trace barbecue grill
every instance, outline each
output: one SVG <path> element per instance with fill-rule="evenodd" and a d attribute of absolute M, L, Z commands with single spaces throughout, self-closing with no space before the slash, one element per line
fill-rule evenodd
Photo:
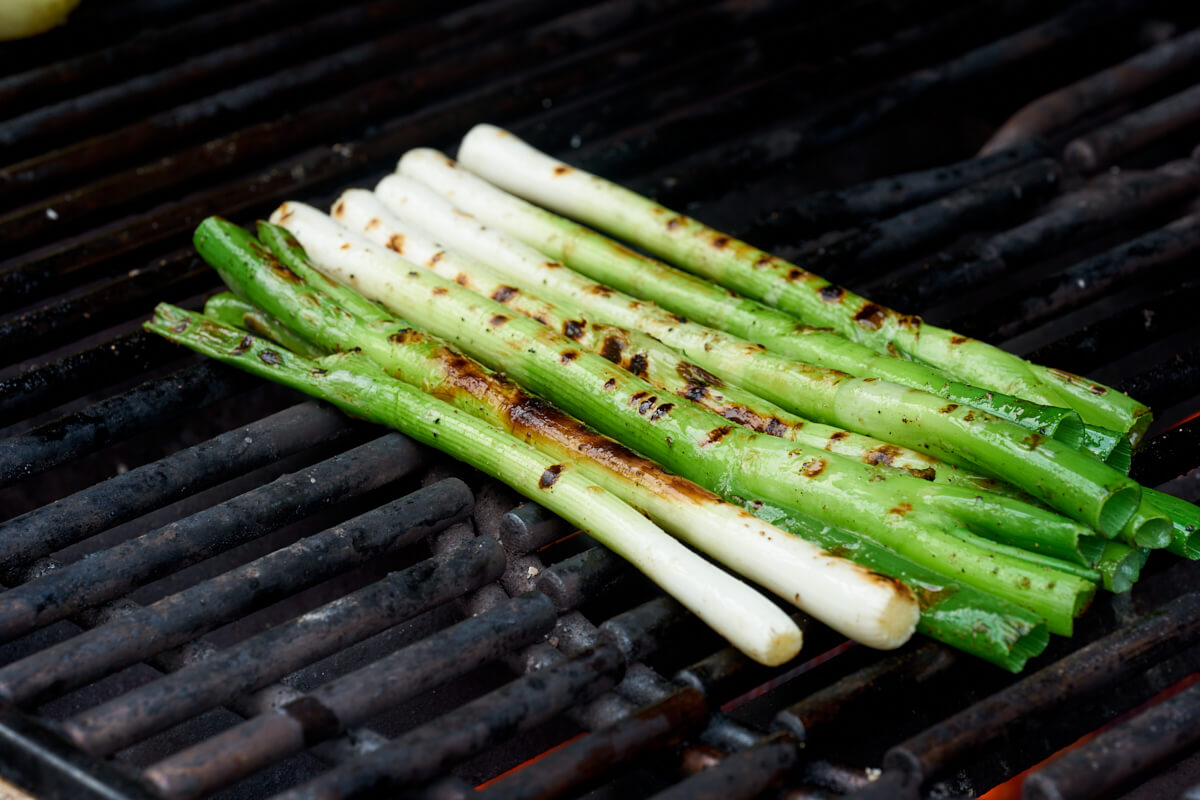
<path fill-rule="evenodd" d="M 920 637 L 898 652 L 872 652 L 802 618 L 807 644 L 798 660 L 773 670 L 749 663 L 605 549 L 511 491 L 411 441 L 197 357 L 140 331 L 155 301 L 198 307 L 220 284 L 189 247 L 191 229 L 210 213 L 248 223 L 289 198 L 325 207 L 346 186 L 371 186 L 412 146 L 445 148 L 481 120 L 504 125 L 543 150 L 636 189 L 886 303 L 1127 391 L 1155 408 L 1157 418 L 1133 464 L 1134 478 L 1194 502 L 1200 499 L 1200 339 L 1198 270 L 1200 9 L 1136 2 L 854 0 L 830 6 L 762 1 L 607 0 L 571 7 L 545 0 L 446 3 L 124 0 L 83 4 L 66 26 L 36 39 L 0 45 L 0 343 L 0 777 L 39 798 L 346 797 L 375 792 L 430 797 L 976 797 L 1023 772 L 1026 798 L 1200 796 L 1200 565 L 1155 552 L 1132 593 L 1100 596 L 1076 628 L 1015 676 Z"/>

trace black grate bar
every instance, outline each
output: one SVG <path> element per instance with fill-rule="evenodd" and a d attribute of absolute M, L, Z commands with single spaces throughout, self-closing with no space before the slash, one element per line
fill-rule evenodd
<path fill-rule="evenodd" d="M 655 800 L 686 800 L 691 798 L 719 800 L 746 800 L 757 797 L 779 782 L 798 762 L 799 756 L 796 742 L 786 735 L 778 734 L 762 741 L 749 748 L 722 758 L 714 765 L 654 795 Z"/>
<path fill-rule="evenodd" d="M 960 263 L 943 264 L 940 259 L 927 260 L 908 270 L 867 282 L 864 287 L 879 299 L 896 307 L 925 308 L 954 290 L 961 290 L 997 277 L 1009 269 L 1060 250 L 1085 235 L 1118 222 L 1127 221 L 1189 198 L 1200 188 L 1200 162 L 1183 158 L 1150 171 L 1132 171 L 1102 177 L 1083 189 L 1063 196 L 1048 212 L 1014 228 L 990 238 L 966 255 L 954 258 Z M 927 309 L 926 314 L 936 321 L 936 314 Z"/>
<path fill-rule="evenodd" d="M 600 694 L 613 685 L 628 663 L 624 653 L 639 654 L 653 651 L 662 632 L 680 621 L 683 615 L 677 604 L 659 598 L 604 622 L 600 641 L 572 657 L 529 674 L 405 734 L 366 757 L 338 767 L 304 785 L 279 795 L 279 800 L 299 800 L 333 796 L 347 797 L 366 791 L 378 791 L 431 778 L 450 765 Z"/>
<path fill-rule="evenodd" d="M 596 730 L 586 736 L 550 753 L 533 764 L 500 779 L 480 792 L 480 797 L 490 800 L 533 800 L 559 797 L 602 776 L 616 767 L 652 752 L 674 746 L 701 728 L 707 719 L 709 710 L 703 694 L 692 688 L 683 688 L 639 710 L 610 726 Z"/>
<path fill-rule="evenodd" d="M 1137 237 L 1061 270 L 1041 275 L 1034 282 L 1022 281 L 1015 287 L 1020 297 L 979 307 L 973 303 L 969 313 L 959 308 L 949 322 L 949 327 L 956 328 L 969 324 L 976 330 L 989 331 L 993 337 L 1005 339 L 1016 336 L 1042 323 L 1069 312 L 1135 279 L 1140 282 L 1160 277 L 1165 267 L 1172 267 L 1200 250 L 1200 215 L 1192 214 L 1178 219 L 1163 227 Z M 992 297 L 998 292 L 1014 293 L 1009 287 L 991 286 Z"/>
<path fill-rule="evenodd" d="M 1137 674 L 1154 661 L 1180 651 L 1200 640 L 1200 594 L 1192 593 L 1182 596 L 1138 621 L 1084 647 L 889 750 L 884 758 L 884 768 L 906 774 L 913 782 L 920 783 L 956 765 L 965 757 L 1004 736 L 1007 728 L 1018 719 L 1033 716 L 1077 699 L 1092 691 Z"/>
<path fill-rule="evenodd" d="M 96 754 L 109 754 L 241 694 L 258 688 L 316 660 L 439 605 L 498 577 L 505 565 L 503 550 L 493 539 L 479 538 L 447 553 L 435 556 L 221 651 L 208 658 L 72 717 L 62 725 L 68 738 L 83 749 Z"/>
<path fill-rule="evenodd" d="M 167 377 L 156 379 L 21 434 L 0 441 L 0 487 L 45 471 L 146 429 L 147 425 L 163 423 L 236 394 L 254 384 L 243 373 L 212 363 L 202 363 L 189 366 Z"/>
<path fill-rule="evenodd" d="M 392 433 L 150 532 L 97 553 L 0 594 L 0 640 L 7 640 L 75 613 L 85 607 L 118 597 L 136 586 L 199 561 L 313 513 L 322 508 L 388 484 L 419 467 L 427 453 L 406 437 Z M 0 670 L 0 697 L 15 704 L 28 703 L 31 698 L 17 695 Z"/>
<path fill-rule="evenodd" d="M 16 375 L 0 380 L 0 428 L 14 423 L 36 412 L 41 412 L 93 390 L 103 382 L 112 383 L 147 372 L 182 356 L 182 351 L 159 337 L 139 330 L 112 339 L 93 347 L 46 364 L 30 367 Z"/>
<path fill-rule="evenodd" d="M 555 610 L 545 596 L 534 593 L 517 597 L 441 631 L 321 687 L 275 710 L 254 718 L 147 768 L 145 776 L 164 797 L 176 800 L 194 797 L 214 790 L 362 722 L 400 702 L 538 639 L 555 624 Z"/>
<path fill-rule="evenodd" d="M 842 189 L 817 192 L 759 218 L 750 226 L 746 238 L 752 240 L 775 238 L 783 233 L 790 237 L 815 235 L 835 227 L 894 216 L 900 212 L 932 201 L 1000 173 L 1010 171 L 1046 154 L 1045 144 L 1031 139 L 987 156 L 971 158 L 947 165 L 870 181 Z"/>
<path fill-rule="evenodd" d="M 1027 777 L 1024 786 L 1024 796 L 1030 800 L 1087 800 L 1100 796 L 1131 778 L 1168 760 L 1192 752 L 1200 738 L 1200 685 L 1193 686 L 1105 732 Z"/>
<path fill-rule="evenodd" d="M 308 401 L 114 477 L 0 524 L 0 563 L 11 569 L 184 497 L 322 443 L 336 440 L 354 428 L 344 415 L 331 408 Z"/>
<path fill-rule="evenodd" d="M 1070 142 L 1064 150 L 1064 158 L 1068 165 L 1081 172 L 1092 173 L 1109 166 L 1125 156 L 1152 142 L 1188 128 L 1200 119 L 1200 84 L 1121 118 Z"/>
<path fill-rule="evenodd" d="M 116 620 L 39 651 L 0 670 L 0 680 L 13 698 L 42 698 L 60 694 L 197 637 L 230 620 L 334 576 L 389 550 L 404 546 L 463 519 L 469 513 L 472 501 L 469 489 L 459 479 L 446 479 L 177 593 L 127 613 Z"/>

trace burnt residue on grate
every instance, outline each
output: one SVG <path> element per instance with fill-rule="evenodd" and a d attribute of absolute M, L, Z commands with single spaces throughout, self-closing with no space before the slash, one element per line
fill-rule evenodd
<path fill-rule="evenodd" d="M 250 0 L 216 8 L 189 0 L 118 0 L 101 13 L 84 3 L 71 24 L 41 40 L 0 46 L 1 79 L 0 256 L 0 426 L 0 481 L 15 510 L 0 521 L 0 697 L 0 773 L 44 798 L 325 797 L 414 788 L 431 796 L 755 796 L 774 790 L 790 797 L 976 795 L 1123 713 L 1129 718 L 1029 779 L 1031 796 L 1108 795 L 1167 774 L 1200 727 L 1195 692 L 1179 680 L 1197 669 L 1195 565 L 1153 555 L 1132 595 L 1101 597 L 1070 639 L 1010 677 L 925 640 L 893 653 L 873 653 L 798 615 L 807 649 L 795 663 L 767 670 L 724 645 L 617 557 L 535 505 L 409 441 L 200 360 L 136 330 L 159 299 L 197 306 L 220 282 L 189 250 L 190 229 L 210 212 L 248 223 L 288 198 L 324 205 L 341 187 L 374 183 L 411 146 L 447 148 L 474 122 L 502 123 L 556 156 L 617 179 L 862 292 L 1071 371 L 1087 372 L 1153 403 L 1160 418 L 1132 469 L 1139 480 L 1199 500 L 1200 325 L 1194 274 L 1200 170 L 1193 155 L 1198 12 L 1116 0 L 898 3 L 854 0 L 833 7 L 765 1 L 608 0 L 569 7 L 545 0 L 398 4 L 359 0 L 341 5 Z"/>

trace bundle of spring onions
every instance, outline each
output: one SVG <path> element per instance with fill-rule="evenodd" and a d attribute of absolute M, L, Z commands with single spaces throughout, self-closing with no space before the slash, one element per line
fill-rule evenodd
<path fill-rule="evenodd" d="M 255 236 L 221 219 L 206 220 L 196 232 L 196 247 L 234 292 L 211 298 L 202 316 L 163 305 L 148 328 L 199 351 L 333 402 L 355 415 L 393 426 L 504 481 L 609 545 L 753 659 L 776 665 L 796 655 L 801 633 L 786 613 L 731 571 L 869 647 L 896 648 L 916 630 L 1016 672 L 1047 645 L 1049 633 L 1067 635 L 1098 589 L 1127 591 L 1153 548 L 1200 558 L 1200 509 L 1127 478 L 1130 448 L 1150 423 L 1149 410 L 1118 392 L 888 310 L 620 187 L 551 159 L 496 127 L 479 125 L 463 140 L 459 164 L 432 150 L 410 151 L 374 191 L 349 190 L 328 215 L 300 203 L 284 203 Z M 657 262 L 559 212 L 672 262 Z"/>

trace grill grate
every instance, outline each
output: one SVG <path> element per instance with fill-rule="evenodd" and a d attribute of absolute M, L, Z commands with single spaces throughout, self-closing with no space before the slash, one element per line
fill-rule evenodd
<path fill-rule="evenodd" d="M 372 184 L 411 146 L 449 147 L 475 121 L 502 123 L 540 148 L 618 180 L 850 286 L 1041 361 L 1092 375 L 1152 404 L 1159 417 L 1133 467 L 1138 480 L 1199 501 L 1200 324 L 1194 316 L 1197 194 L 1194 66 L 1200 12 L 1134 2 L 991 0 L 966 9 L 945 1 L 852 0 L 829 9 L 764 0 L 608 0 L 569 9 L 545 0 L 444 4 L 242 2 L 219 10 L 188 0 L 125 0 L 89 10 L 43 40 L 0 46 L 10 76 L 0 80 L 0 240 L 0 517 L 0 775 L 46 798 L 339 797 L 401 785 L 427 797 L 643 796 L 972 797 L 1102 725 L 1133 714 L 1028 780 L 1029 797 L 1114 795 L 1139 784 L 1177 792 L 1200 781 L 1195 745 L 1200 629 L 1196 564 L 1154 555 L 1131 595 L 1103 596 L 1065 639 L 1015 678 L 925 640 L 893 653 L 869 652 L 802 618 L 807 647 L 799 662 L 769 671 L 723 644 L 617 558 L 534 505 L 429 450 L 165 345 L 137 328 L 158 299 L 194 307 L 220 283 L 187 247 L 193 225 L 213 212 L 247 222 L 291 198 L 325 206 L 342 187 Z M 1121 69 L 1095 105 L 1055 91 L 1131 58 Z M 1182 690 L 1146 711 L 1140 705 L 1172 687 Z"/>

